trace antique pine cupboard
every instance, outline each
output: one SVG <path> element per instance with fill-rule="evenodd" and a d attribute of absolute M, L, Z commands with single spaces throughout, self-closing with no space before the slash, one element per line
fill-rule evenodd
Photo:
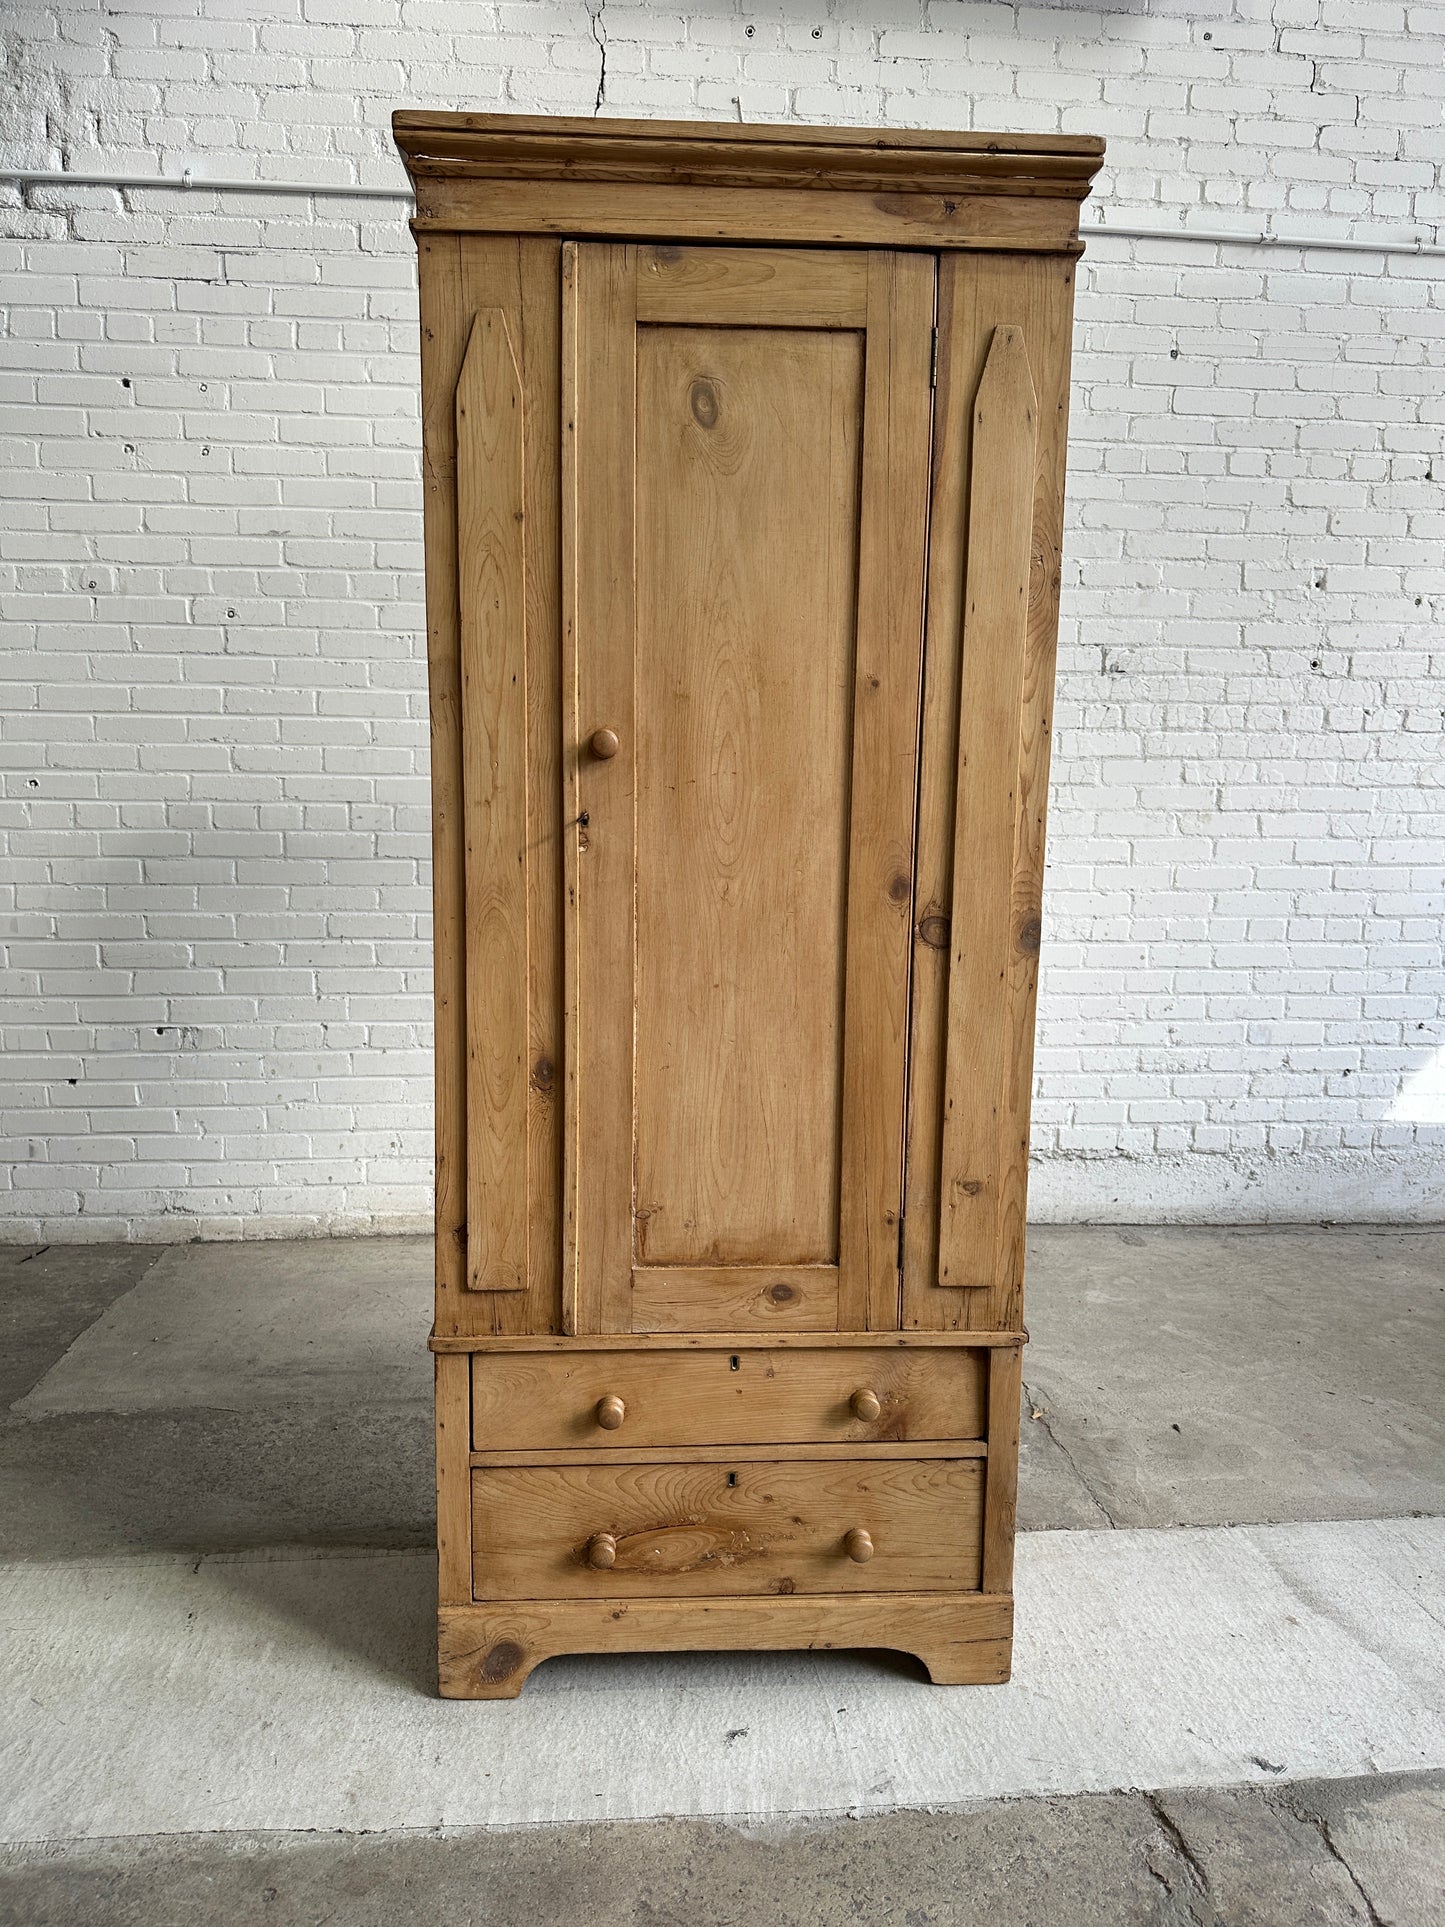
<path fill-rule="evenodd" d="M 1103 152 L 1095 139 L 398 113 L 393 126 L 415 182 L 420 270 L 436 909 L 436 1359 L 441 1688 L 449 1696 L 512 1697 L 539 1660 L 571 1650 L 893 1646 L 919 1655 L 936 1682 L 999 1681 L 1009 1673 L 1027 1146 L 1078 207 Z"/>

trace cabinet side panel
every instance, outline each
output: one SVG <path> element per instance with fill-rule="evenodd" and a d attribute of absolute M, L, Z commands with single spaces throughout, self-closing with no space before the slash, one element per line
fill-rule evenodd
<path fill-rule="evenodd" d="M 443 1336 L 553 1332 L 558 1326 L 560 1110 L 554 1067 L 560 1050 L 560 798 L 555 727 L 560 655 L 558 631 L 558 244 L 548 240 L 468 239 L 437 235 L 419 240 L 428 644 L 431 707 L 436 1023 L 436 1330 Z M 527 764 L 531 773 L 526 888 L 527 924 L 526 1152 L 527 1270 L 524 1289 L 498 1293 L 467 1290 L 467 1153 L 464 778 L 458 551 L 456 404 L 466 345 L 479 310 L 499 310 L 520 368 L 526 428 L 523 465 Z"/>
<path fill-rule="evenodd" d="M 1039 883 L 1021 860 L 1019 838 L 1027 836 L 1023 736 L 1038 410 L 1025 335 L 1019 325 L 996 326 L 974 403 L 953 871 L 953 896 L 941 1162 L 938 1284 L 949 1288 L 990 1283 L 1008 1240 L 1007 1221 L 1020 1204 L 1019 1158 L 1028 1156 L 1028 1092 L 1015 1092 L 1021 1038 L 1016 1005 L 1030 990 L 1038 947 Z"/>
<path fill-rule="evenodd" d="M 559 418 L 560 244 L 551 240 L 466 238 L 459 245 L 459 273 L 463 308 L 469 317 L 492 309 L 502 316 L 518 366 L 524 427 L 522 458 L 523 624 L 525 639 L 525 753 L 498 775 L 526 798 L 524 851 L 526 1015 L 521 1047 L 525 1097 L 525 1195 L 526 1267 L 524 1290 L 485 1294 L 470 1329 L 506 1335 L 557 1331 L 560 1321 L 560 1212 L 561 1102 L 557 1069 L 561 1048 L 561 800 L 556 722 L 560 691 Z"/>
<path fill-rule="evenodd" d="M 904 1328 L 1003 1330 L 1020 1326 L 1037 954 L 1057 622 L 1074 262 L 1066 258 L 945 256 L 940 268 L 940 315 L 915 924 L 903 1316 Z M 964 604 L 970 548 L 969 509 L 974 409 L 995 332 L 1009 327 L 1020 333 L 1038 406 L 1023 659 L 1012 674 L 1019 692 L 1017 732 L 1010 732 L 1013 821 L 1001 859 L 990 867 L 956 863 L 956 806 L 970 779 L 959 771 L 961 705 L 975 702 L 986 665 L 969 659 Z M 1000 1155 L 977 1192 L 975 1172 L 944 1170 L 945 1114 L 950 1095 L 956 1110 L 987 1117 Z M 1001 915 L 1004 940 L 995 964 L 996 996 L 950 1000 L 950 959 L 964 941 Z M 989 1025 L 998 1031 L 988 1089 L 960 1075 Z M 948 1271 L 967 1284 L 941 1284 L 940 1224 L 949 1215 Z"/>

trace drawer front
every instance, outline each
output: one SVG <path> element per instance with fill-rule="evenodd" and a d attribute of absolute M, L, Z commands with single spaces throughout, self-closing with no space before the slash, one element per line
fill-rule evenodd
<path fill-rule="evenodd" d="M 497 1599 L 977 1590 L 980 1584 L 983 1481 L 982 1460 L 888 1459 L 651 1465 L 618 1462 L 539 1467 L 475 1468 L 472 1477 L 476 1596 Z"/>
<path fill-rule="evenodd" d="M 704 1445 L 937 1441 L 983 1436 L 987 1355 L 980 1349 L 840 1347 L 827 1349 L 584 1351 L 564 1353 L 480 1353 L 473 1357 L 473 1445 L 477 1450 Z"/>

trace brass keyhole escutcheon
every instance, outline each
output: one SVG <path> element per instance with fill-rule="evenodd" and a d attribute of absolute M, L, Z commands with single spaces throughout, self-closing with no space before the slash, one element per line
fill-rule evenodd
<path fill-rule="evenodd" d="M 620 738 L 615 730 L 606 727 L 595 730 L 590 739 L 590 748 L 593 756 L 599 760 L 609 760 L 617 754 L 620 747 Z"/>

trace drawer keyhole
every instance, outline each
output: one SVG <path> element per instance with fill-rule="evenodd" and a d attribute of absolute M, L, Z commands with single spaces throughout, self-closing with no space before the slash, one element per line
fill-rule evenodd
<path fill-rule="evenodd" d="M 727 1474 L 727 1485 L 731 1488 L 737 1487 L 737 1475 L 736 1471 L 729 1471 Z"/>
<path fill-rule="evenodd" d="M 740 1368 L 740 1359 L 739 1355 L 730 1355 L 730 1369 L 737 1372 Z"/>

